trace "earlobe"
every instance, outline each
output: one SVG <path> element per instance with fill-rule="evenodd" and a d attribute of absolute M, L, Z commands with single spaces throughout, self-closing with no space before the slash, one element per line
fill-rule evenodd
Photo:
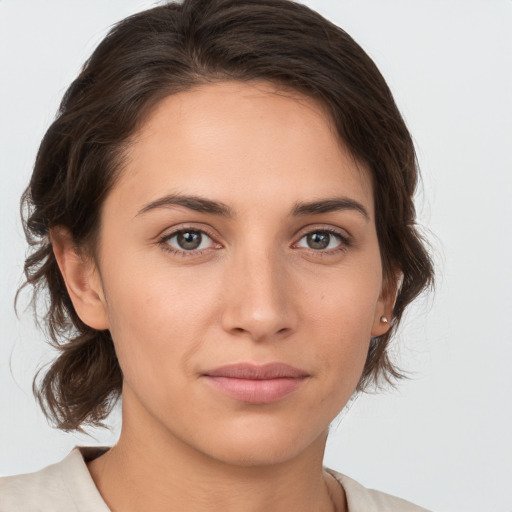
<path fill-rule="evenodd" d="M 401 284 L 402 280 L 402 273 L 399 272 L 395 275 L 395 279 L 391 282 L 384 283 L 381 295 L 377 304 L 371 336 L 374 337 L 382 336 L 390 330 L 394 307 Z"/>
<path fill-rule="evenodd" d="M 383 335 L 388 332 L 391 327 L 390 322 L 390 317 L 383 315 L 376 315 L 371 333 L 371 337 L 378 337 Z"/>
<path fill-rule="evenodd" d="M 69 229 L 59 226 L 51 229 L 50 235 L 53 251 L 70 297 L 76 312 L 82 321 L 90 327 L 99 330 L 109 329 L 108 318 L 101 280 L 97 268 L 93 261 L 78 252 Z"/>

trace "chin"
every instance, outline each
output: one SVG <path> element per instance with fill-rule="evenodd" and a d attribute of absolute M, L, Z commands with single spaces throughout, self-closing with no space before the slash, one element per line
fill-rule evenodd
<path fill-rule="evenodd" d="M 246 446 L 232 445 L 224 448 L 215 453 L 211 454 L 212 458 L 229 465 L 241 467 L 258 467 L 276 465 L 282 464 L 294 459 L 301 453 L 301 450 L 291 446 L 278 446 L 274 443 L 267 443 L 262 446 L 257 443 L 252 446 Z"/>
<path fill-rule="evenodd" d="M 305 431 L 300 428 L 292 428 L 298 426 L 297 422 L 284 425 L 246 425 L 246 429 L 227 429 L 223 431 L 223 435 L 214 440 L 210 441 L 208 449 L 203 450 L 211 457 L 227 464 L 244 467 L 267 466 L 285 463 L 298 457 L 308 452 L 308 448 L 314 448 L 314 452 L 318 454 L 318 444 L 324 445 L 327 434 L 327 427 L 319 432 Z M 323 448 L 319 451 L 323 453 Z"/>

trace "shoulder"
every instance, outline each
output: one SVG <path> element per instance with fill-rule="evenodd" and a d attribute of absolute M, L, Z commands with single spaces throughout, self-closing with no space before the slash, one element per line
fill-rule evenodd
<path fill-rule="evenodd" d="M 428 510 L 413 504 L 403 499 L 378 491 L 366 488 L 354 480 L 338 472 L 328 469 L 328 472 L 341 484 L 345 491 L 349 512 L 429 512 Z"/>
<path fill-rule="evenodd" d="M 64 511 L 65 510 L 76 511 L 72 498 L 62 476 L 63 462 L 55 464 L 33 473 L 19 475 L 0 478 L 0 512 L 20 512 L 25 511 L 29 512 L 41 510 Z"/>
<path fill-rule="evenodd" d="M 37 472 L 0 478 L 0 512 L 109 512 L 90 476 L 81 451 L 76 447 L 65 459 L 57 463 L 46 467 Z"/>

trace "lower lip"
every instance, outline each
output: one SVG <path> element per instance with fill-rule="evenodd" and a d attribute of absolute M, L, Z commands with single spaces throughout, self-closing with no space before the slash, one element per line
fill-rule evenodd
<path fill-rule="evenodd" d="M 222 377 L 205 376 L 210 385 L 232 398 L 248 403 L 257 404 L 268 404 L 282 399 L 294 392 L 304 382 L 305 378 L 280 378 L 260 380 Z"/>

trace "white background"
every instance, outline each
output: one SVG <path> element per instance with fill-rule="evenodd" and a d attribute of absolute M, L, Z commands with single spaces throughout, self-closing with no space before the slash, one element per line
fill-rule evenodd
<path fill-rule="evenodd" d="M 420 220 L 430 231 L 438 268 L 437 292 L 419 303 L 408 316 L 397 342 L 397 358 L 414 375 L 394 392 L 358 398 L 342 422 L 336 421 L 327 447 L 326 464 L 361 481 L 365 485 L 396 494 L 437 511 L 512 512 L 512 376 L 512 82 L 512 0 L 310 0 L 305 2 L 347 30 L 369 53 L 383 72 L 414 136 L 423 173 L 423 192 L 417 197 Z M 49 428 L 31 396 L 31 381 L 38 365 L 52 357 L 28 312 L 17 319 L 11 305 L 21 279 L 25 245 L 18 214 L 18 198 L 28 181 L 38 144 L 52 119 L 64 90 L 111 24 L 129 14 L 153 6 L 154 2 L 138 0 L 0 0 L 0 475 L 36 470 L 60 459 L 76 444 L 112 444 L 116 433 L 98 432 L 95 439 L 63 434 Z"/>

